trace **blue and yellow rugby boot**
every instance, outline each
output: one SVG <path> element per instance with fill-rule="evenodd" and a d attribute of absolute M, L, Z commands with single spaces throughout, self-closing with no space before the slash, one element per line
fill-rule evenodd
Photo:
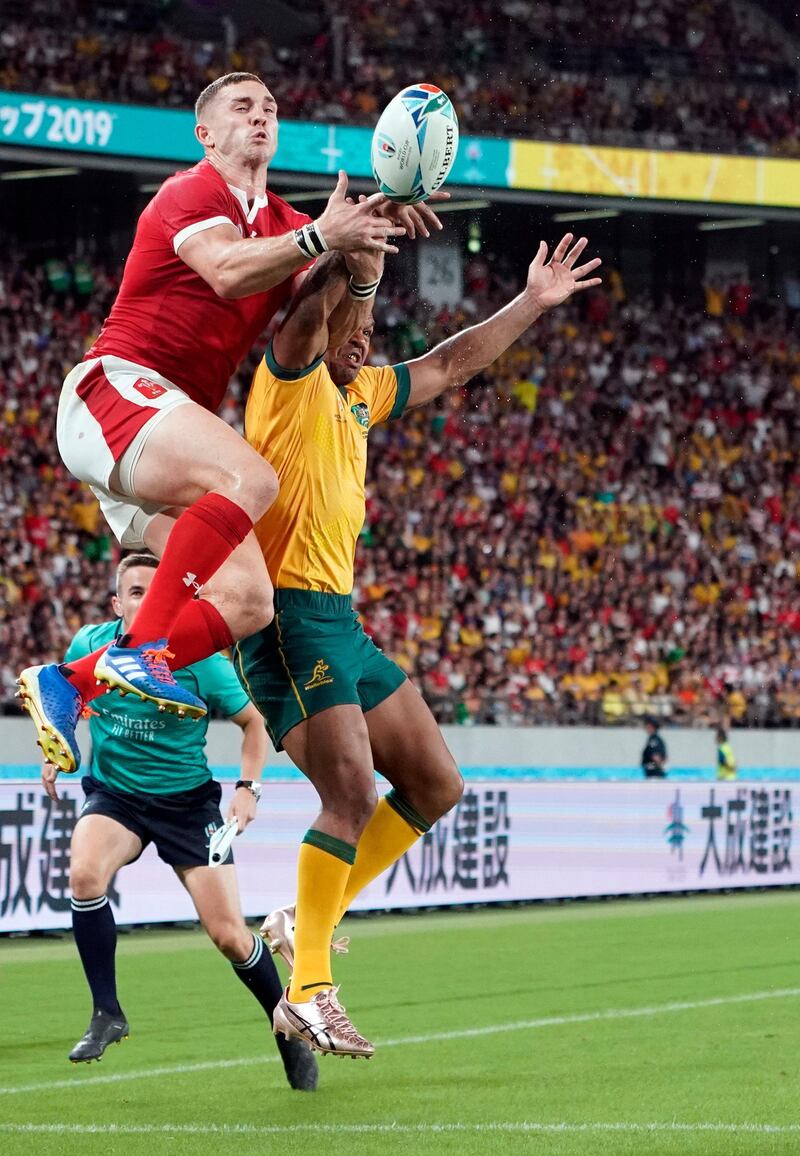
<path fill-rule="evenodd" d="M 179 717 L 198 719 L 206 715 L 207 709 L 204 702 L 176 681 L 166 660 L 175 656 L 168 650 L 167 639 L 162 639 L 152 643 L 145 643 L 138 647 L 109 646 L 99 657 L 94 672 L 95 679 L 110 690 L 117 690 L 123 695 L 130 693 L 156 704 L 159 710 L 175 714 Z"/>
<path fill-rule="evenodd" d="M 75 773 L 80 766 L 81 756 L 75 735 L 76 726 L 84 708 L 82 696 L 61 672 L 56 664 L 48 664 L 29 667 L 22 671 L 17 681 L 19 688 L 17 694 L 24 709 L 30 714 L 37 731 L 37 741 L 47 762 L 52 764 L 64 773 Z"/>

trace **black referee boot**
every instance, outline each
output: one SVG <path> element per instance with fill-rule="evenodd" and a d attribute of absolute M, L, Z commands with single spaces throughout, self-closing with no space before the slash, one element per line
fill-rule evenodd
<path fill-rule="evenodd" d="M 118 1043 L 129 1037 L 129 1025 L 122 1011 L 115 1015 L 96 1007 L 86 1032 L 69 1054 L 69 1060 L 74 1063 L 99 1061 L 110 1043 Z"/>
<path fill-rule="evenodd" d="M 287 1079 L 293 1089 L 311 1092 L 316 1090 L 319 1076 L 317 1061 L 311 1049 L 304 1041 L 294 1038 L 288 1040 L 278 1035 L 276 1041 L 283 1063 Z"/>

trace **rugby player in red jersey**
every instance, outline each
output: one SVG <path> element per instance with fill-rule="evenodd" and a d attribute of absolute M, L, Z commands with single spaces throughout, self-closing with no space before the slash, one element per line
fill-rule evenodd
<path fill-rule="evenodd" d="M 278 493 L 274 469 L 216 414 L 233 372 L 276 311 L 288 300 L 302 270 L 328 250 L 378 249 L 396 253 L 391 237 L 440 224 L 429 208 L 396 210 L 378 193 L 355 204 L 347 196 L 343 172 L 321 216 L 313 222 L 266 189 L 267 167 L 277 148 L 277 104 L 266 85 L 252 73 L 232 73 L 215 80 L 197 98 L 195 133 L 206 154 L 198 165 L 167 180 L 141 214 L 116 301 L 93 347 L 65 379 L 58 410 L 57 435 L 60 453 L 71 473 L 91 486 L 112 529 L 125 548 L 149 547 L 162 561 L 128 633 L 115 645 L 69 664 L 30 667 L 19 676 L 20 698 L 33 719 L 46 760 L 66 772 L 76 771 L 81 760 L 74 729 L 88 701 L 105 688 L 139 695 L 164 709 L 197 718 L 206 712 L 203 702 L 175 681 L 170 670 L 189 665 L 264 627 L 272 618 L 272 590 L 260 549 L 251 531 Z M 348 296 L 333 327 L 349 334 L 365 306 L 362 297 Z"/>

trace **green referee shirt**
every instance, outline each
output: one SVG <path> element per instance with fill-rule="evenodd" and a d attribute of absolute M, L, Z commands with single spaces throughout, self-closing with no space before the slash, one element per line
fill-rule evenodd
<path fill-rule="evenodd" d="M 92 744 L 91 776 L 113 789 L 124 792 L 165 795 L 190 790 L 210 780 L 211 776 L 205 753 L 208 715 L 196 722 L 178 718 L 135 696 L 112 693 L 99 695 L 91 703 L 90 731 Z M 176 672 L 177 681 L 205 701 L 209 709 L 230 718 L 244 709 L 250 701 L 241 686 L 229 660 L 220 653 Z M 84 627 L 75 635 L 66 653 L 65 662 L 74 661 L 111 642 L 121 633 L 121 619 Z"/>

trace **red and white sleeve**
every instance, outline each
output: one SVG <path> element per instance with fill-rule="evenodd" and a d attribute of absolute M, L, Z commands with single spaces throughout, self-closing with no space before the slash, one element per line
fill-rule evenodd
<path fill-rule="evenodd" d="M 169 182 L 156 194 L 156 207 L 167 238 L 177 254 L 181 245 L 192 236 L 221 224 L 234 224 L 231 215 L 230 203 L 223 189 L 210 188 L 208 182 L 198 179 L 186 179 Z"/>

